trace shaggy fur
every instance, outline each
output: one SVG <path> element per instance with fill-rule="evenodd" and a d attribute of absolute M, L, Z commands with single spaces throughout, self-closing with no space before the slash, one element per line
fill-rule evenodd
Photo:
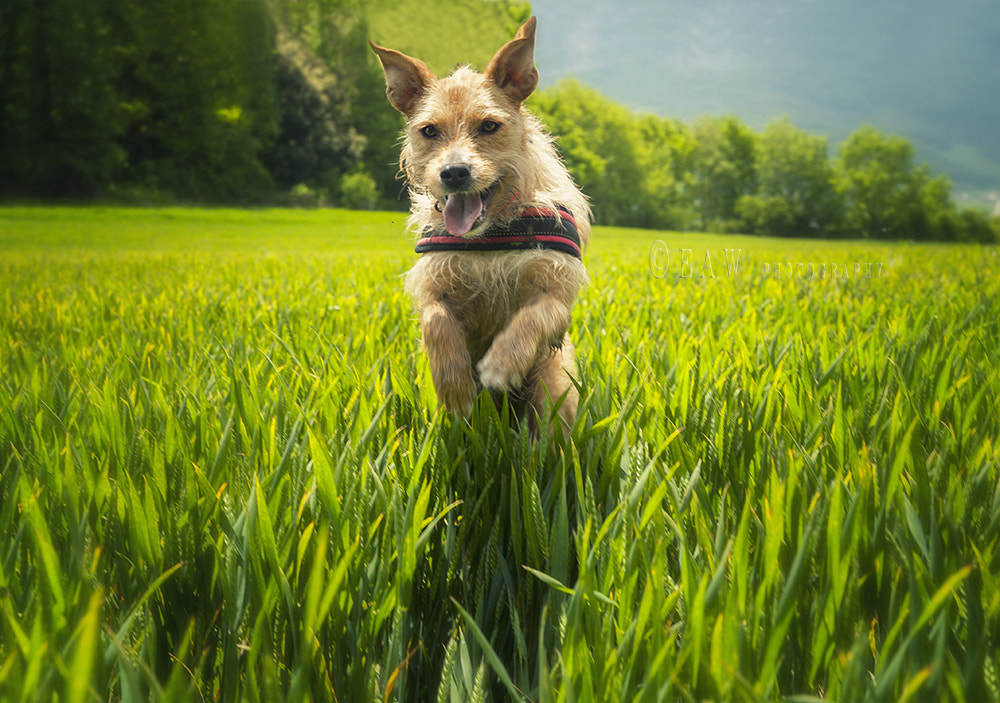
<path fill-rule="evenodd" d="M 566 207 L 575 217 L 582 245 L 589 241 L 591 209 L 558 156 L 550 137 L 521 104 L 537 86 L 538 74 L 533 61 L 535 21 L 532 17 L 509 43 L 499 49 L 482 74 L 464 65 L 445 78 L 437 79 L 422 61 L 371 43 L 384 68 L 389 102 L 406 116 L 401 164 L 410 185 L 411 208 L 410 227 L 418 233 L 445 229 L 454 235 L 472 238 L 482 235 L 487 228 L 514 218 L 527 207 Z M 570 375 L 575 374 L 574 350 L 567 334 L 572 304 L 587 275 L 580 260 L 550 249 L 515 252 L 436 252 L 423 254 L 407 276 L 406 287 L 416 304 L 424 344 L 439 401 L 457 415 L 469 416 L 479 386 L 488 389 L 497 401 L 506 395 L 519 416 L 542 417 L 545 401 L 563 399 L 559 414 L 568 426 L 576 415 L 578 396 Z"/>

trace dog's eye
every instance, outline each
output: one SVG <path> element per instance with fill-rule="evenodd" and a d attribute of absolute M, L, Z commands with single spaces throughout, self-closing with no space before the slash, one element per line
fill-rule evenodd
<path fill-rule="evenodd" d="M 425 137 L 430 139 L 435 137 L 439 134 L 438 130 L 435 125 L 427 125 L 420 129 L 421 134 Z"/>
<path fill-rule="evenodd" d="M 482 123 L 481 127 L 481 131 L 488 134 L 496 131 L 500 127 L 500 123 L 492 120 L 487 120 Z"/>

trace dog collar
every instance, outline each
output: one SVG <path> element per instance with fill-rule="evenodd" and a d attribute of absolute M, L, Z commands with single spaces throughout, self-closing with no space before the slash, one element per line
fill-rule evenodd
<path fill-rule="evenodd" d="M 571 212 L 560 206 L 555 209 L 527 207 L 519 216 L 507 223 L 491 227 L 477 237 L 465 238 L 434 230 L 426 233 L 420 238 L 415 248 L 416 254 L 445 251 L 509 251 L 539 249 L 547 249 L 560 251 L 582 259 L 580 239 L 575 221 Z"/>

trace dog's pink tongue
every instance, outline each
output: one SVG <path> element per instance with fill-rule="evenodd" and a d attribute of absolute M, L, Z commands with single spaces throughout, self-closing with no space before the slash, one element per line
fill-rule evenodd
<path fill-rule="evenodd" d="M 452 236 L 462 236 L 466 234 L 473 228 L 483 209 L 482 200 L 478 193 L 461 193 L 449 195 L 443 211 L 445 227 Z"/>

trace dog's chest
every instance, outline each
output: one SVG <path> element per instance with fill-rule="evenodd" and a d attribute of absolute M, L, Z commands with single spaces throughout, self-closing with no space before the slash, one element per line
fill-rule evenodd
<path fill-rule="evenodd" d="M 543 290 L 545 280 L 551 278 L 549 265 L 538 257 L 523 253 L 496 254 L 456 252 L 424 256 L 417 268 L 426 268 L 427 279 L 424 284 L 434 298 L 446 300 L 453 311 L 459 318 L 493 318 L 497 323 L 509 317 Z"/>
<path fill-rule="evenodd" d="M 544 250 L 499 253 L 443 252 L 423 255 L 407 276 L 407 288 L 419 307 L 430 301 L 443 301 L 465 330 L 472 354 L 476 356 L 480 346 L 488 346 L 488 341 L 507 325 L 517 311 L 544 295 L 551 295 L 568 305 L 572 303 L 585 276 L 578 260 L 561 253 Z"/>

